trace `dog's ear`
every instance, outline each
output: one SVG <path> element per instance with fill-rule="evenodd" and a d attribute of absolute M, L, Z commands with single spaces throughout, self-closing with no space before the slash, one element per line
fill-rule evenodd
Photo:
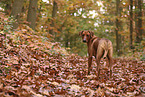
<path fill-rule="evenodd" d="M 80 31 L 79 34 L 79 36 L 82 36 L 82 32 L 84 31 Z"/>
<path fill-rule="evenodd" d="M 93 31 L 89 31 L 91 37 L 95 36 L 94 35 L 94 32 Z"/>

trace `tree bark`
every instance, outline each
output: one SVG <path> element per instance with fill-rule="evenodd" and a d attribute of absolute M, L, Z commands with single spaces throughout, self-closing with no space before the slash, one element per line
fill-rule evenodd
<path fill-rule="evenodd" d="M 57 3 L 55 0 L 53 1 L 53 5 L 52 15 L 51 26 L 50 24 L 51 28 L 49 32 L 50 34 L 54 35 L 54 30 L 53 32 L 54 27 L 54 23 L 56 16 L 58 8 Z"/>
<path fill-rule="evenodd" d="M 34 31 L 35 29 L 36 24 L 36 20 L 37 6 L 37 1 L 39 0 L 30 0 L 28 12 L 27 19 L 28 23 L 29 21 L 29 25 Z"/>
<path fill-rule="evenodd" d="M 142 3 L 143 1 L 142 0 L 138 0 L 138 11 L 139 9 L 138 16 L 138 28 L 137 26 L 138 30 L 137 28 L 138 32 L 136 36 L 136 41 L 137 43 L 141 43 L 142 37 L 142 17 L 141 19 L 142 15 Z"/>
<path fill-rule="evenodd" d="M 130 0 L 130 49 L 134 48 L 133 47 L 133 42 L 132 44 L 133 38 L 132 39 L 133 36 L 133 9 L 132 11 L 133 5 L 133 0 Z"/>
<path fill-rule="evenodd" d="M 135 0 L 135 29 L 136 37 L 136 41 L 137 43 L 138 35 L 137 37 L 138 33 L 138 11 L 137 13 L 138 7 L 138 0 Z"/>
<path fill-rule="evenodd" d="M 65 34 L 65 47 L 68 48 L 69 46 L 69 38 L 70 40 L 69 33 L 69 29 L 65 30 L 67 31 Z"/>
<path fill-rule="evenodd" d="M 120 15 L 118 14 L 120 13 L 119 10 L 120 0 L 116 0 L 116 30 L 115 28 L 116 36 L 116 50 L 118 57 L 120 54 L 120 37 L 118 36 L 120 36 L 118 32 L 119 30 L 119 20 L 118 19 Z"/>
<path fill-rule="evenodd" d="M 13 29 L 16 29 L 18 27 L 20 19 L 20 15 L 23 5 L 23 1 L 25 0 L 14 0 L 14 4 L 13 2 L 11 17 L 12 15 L 16 20 L 13 24 Z"/>

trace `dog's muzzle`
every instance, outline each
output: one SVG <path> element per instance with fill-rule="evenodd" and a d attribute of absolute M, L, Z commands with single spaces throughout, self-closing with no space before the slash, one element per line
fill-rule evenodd
<path fill-rule="evenodd" d="M 87 42 L 86 39 L 86 37 L 84 37 L 83 40 L 83 42 Z"/>
<path fill-rule="evenodd" d="M 83 40 L 83 42 L 86 42 L 86 40 Z"/>

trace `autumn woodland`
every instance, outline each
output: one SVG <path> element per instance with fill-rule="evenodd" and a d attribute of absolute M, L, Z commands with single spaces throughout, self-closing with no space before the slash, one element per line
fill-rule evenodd
<path fill-rule="evenodd" d="M 0 0 L 0 97 L 117 97 L 145 97 L 145 26 L 145 0 Z M 78 33 L 83 30 L 89 30 L 94 32 L 97 37 L 109 39 L 113 45 L 113 51 L 112 78 L 109 77 L 108 59 L 101 59 L 100 65 L 101 67 L 99 79 L 97 77 L 97 65 L 93 56 L 92 69 L 89 76 L 88 73 L 88 58 L 87 45 L 84 43 Z"/>

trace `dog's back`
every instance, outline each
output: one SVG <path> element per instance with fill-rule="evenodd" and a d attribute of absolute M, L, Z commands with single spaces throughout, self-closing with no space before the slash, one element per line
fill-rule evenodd
<path fill-rule="evenodd" d="M 112 49 L 112 42 L 108 39 L 102 39 L 104 38 L 100 39 L 99 43 L 100 47 L 101 47 L 106 50 Z"/>
<path fill-rule="evenodd" d="M 101 39 L 99 43 L 100 47 L 100 49 L 103 49 L 104 51 L 103 59 L 104 59 L 108 56 L 106 55 L 109 55 L 111 58 L 113 53 L 112 42 L 110 40 L 106 39 Z M 98 45 L 98 47 L 99 47 L 99 46 Z M 108 53 L 109 53 L 110 54 L 108 54 Z"/>

